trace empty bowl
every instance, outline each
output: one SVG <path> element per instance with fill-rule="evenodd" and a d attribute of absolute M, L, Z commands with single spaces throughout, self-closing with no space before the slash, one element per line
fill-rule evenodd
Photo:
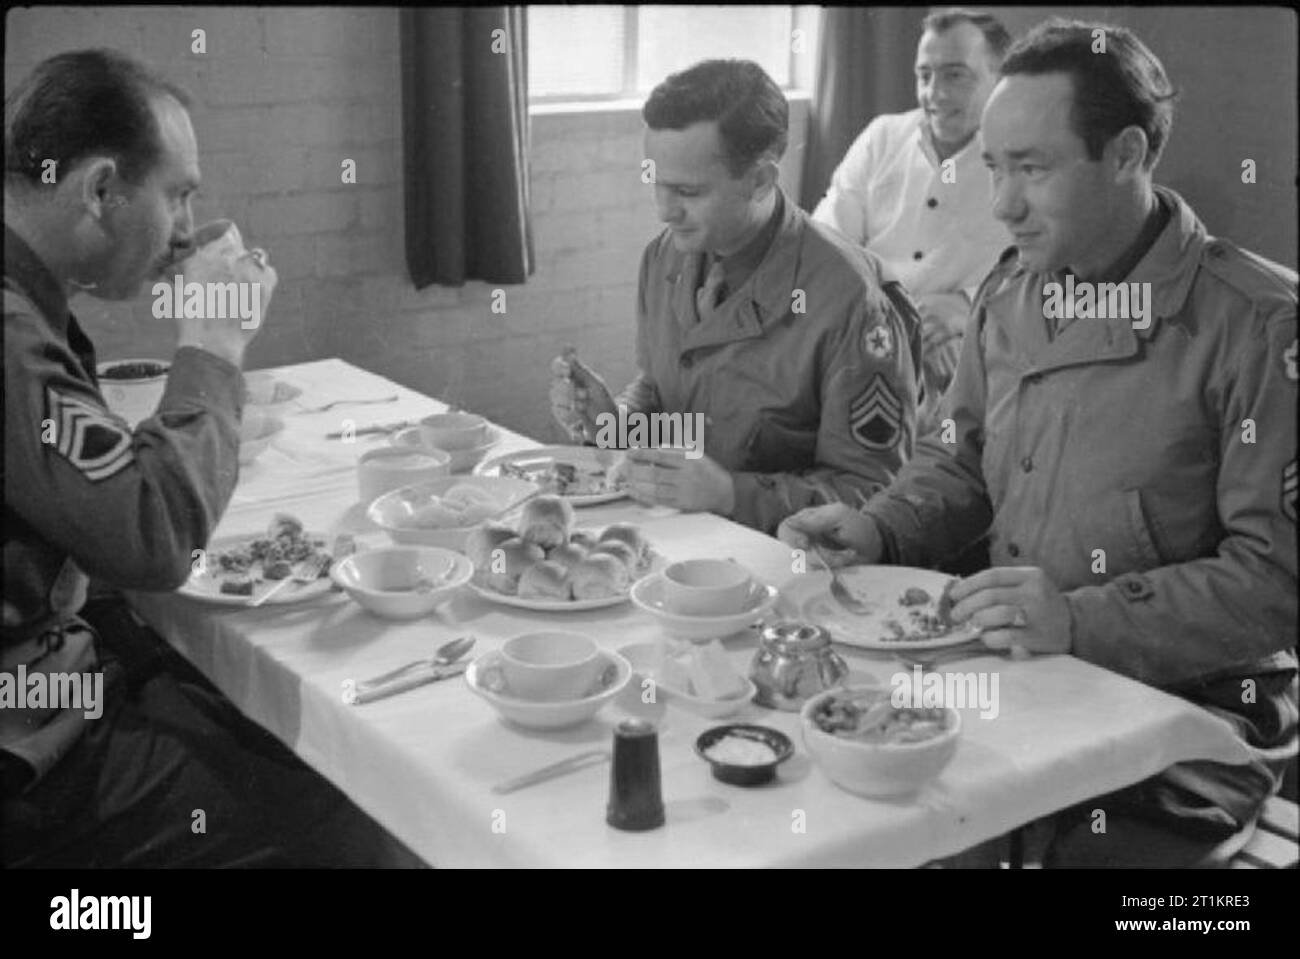
<path fill-rule="evenodd" d="M 695 744 L 695 752 L 710 765 L 715 778 L 732 785 L 745 786 L 761 785 L 775 779 L 777 766 L 794 755 L 794 746 L 789 737 L 777 730 L 769 727 L 747 724 L 735 724 L 711 728 L 700 735 Z"/>
<path fill-rule="evenodd" d="M 390 447 L 381 447 L 364 452 L 358 461 L 358 486 L 361 502 L 368 504 L 388 491 L 435 480 L 449 473 L 449 454 L 441 451 Z"/>
<path fill-rule="evenodd" d="M 100 390 L 109 409 L 127 421 L 133 427 L 154 413 L 163 395 L 171 362 L 156 359 L 134 358 L 102 362 L 97 367 Z"/>
<path fill-rule="evenodd" d="M 666 611 L 681 616 L 721 616 L 741 612 L 751 591 L 752 577 L 748 570 L 731 560 L 693 559 L 670 564 L 663 572 L 663 598 Z"/>
<path fill-rule="evenodd" d="M 432 547 L 390 546 L 354 553 L 332 564 L 330 578 L 362 607 L 379 616 L 392 619 L 413 619 L 430 613 L 470 579 L 473 569 L 467 558 L 451 550 Z"/>
<path fill-rule="evenodd" d="M 430 415 L 422 419 L 419 424 L 426 442 L 430 445 L 445 450 L 468 450 L 482 445 L 488 441 L 488 423 L 485 418 L 476 414 L 459 412 Z"/>
<path fill-rule="evenodd" d="M 916 742 L 889 742 L 879 730 L 852 738 L 826 731 L 817 721 L 818 716 L 827 717 L 822 708 L 835 701 L 841 703 L 886 703 L 894 714 L 909 711 L 907 707 L 892 707 L 893 687 L 881 684 L 863 684 L 828 690 L 809 699 L 801 711 L 801 724 L 804 743 L 815 761 L 832 781 L 847 791 L 866 797 L 889 798 L 913 794 L 939 775 L 956 753 L 961 731 L 961 715 L 955 708 L 944 707 L 940 710 L 911 710 L 917 716 L 938 712 L 944 717 L 942 730 Z"/>
<path fill-rule="evenodd" d="M 463 484 L 483 489 L 504 508 L 540 488 L 534 482 L 508 477 L 461 476 L 446 476 L 434 480 L 390 491 L 375 499 L 366 510 L 368 519 L 386 532 L 396 543 L 437 546 L 460 551 L 464 549 L 466 538 L 479 523 L 463 526 L 449 526 L 427 523 L 421 518 L 427 515 L 427 507 L 455 486 Z"/>
<path fill-rule="evenodd" d="M 599 649 L 598 655 L 601 664 L 597 677 L 587 695 L 577 699 L 555 702 L 534 701 L 518 698 L 509 688 L 501 671 L 501 651 L 488 652 L 471 663 L 464 674 L 466 683 L 474 693 L 484 699 L 506 720 L 529 729 L 558 729 L 576 725 L 591 719 L 599 710 L 618 695 L 629 683 L 632 671 L 626 659 L 611 650 Z"/>

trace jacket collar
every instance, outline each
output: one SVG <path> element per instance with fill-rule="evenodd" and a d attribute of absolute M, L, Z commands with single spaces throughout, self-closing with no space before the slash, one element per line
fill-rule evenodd
<path fill-rule="evenodd" d="M 61 337 L 65 334 L 70 314 L 66 293 L 55 277 L 21 236 L 6 223 L 4 245 L 4 278 L 17 287 L 36 306 L 55 333 Z"/>

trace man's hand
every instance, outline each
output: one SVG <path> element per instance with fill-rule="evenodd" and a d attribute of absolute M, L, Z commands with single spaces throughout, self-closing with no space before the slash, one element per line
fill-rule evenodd
<path fill-rule="evenodd" d="M 783 521 L 777 531 L 778 539 L 795 548 L 809 550 L 812 544 L 830 546 L 823 550 L 829 562 L 835 566 L 857 563 L 876 563 L 883 555 L 884 549 L 876 523 L 868 516 L 843 503 L 834 503 L 801 510 Z"/>
<path fill-rule="evenodd" d="M 237 306 L 246 303 L 257 306 L 254 316 L 244 319 L 229 308 L 223 312 L 236 314 L 225 318 L 205 315 L 194 317 L 180 316 L 176 318 L 178 330 L 178 347 L 193 346 L 215 354 L 237 366 L 241 366 L 245 349 L 260 330 L 278 279 L 277 273 L 267 260 L 265 252 L 260 250 L 237 253 L 214 244 L 200 249 L 178 266 L 184 283 L 213 284 L 258 284 L 257 298 L 251 291 L 237 294 Z M 224 290 L 222 294 L 227 304 L 231 302 Z"/>
<path fill-rule="evenodd" d="M 579 360 L 574 353 L 552 360 L 549 395 L 553 416 L 570 435 L 595 437 L 598 431 L 597 417 L 602 414 L 617 415 L 617 410 L 611 394 L 603 379 Z"/>
<path fill-rule="evenodd" d="M 638 448 L 628 450 L 626 460 L 629 489 L 633 498 L 643 503 L 670 506 L 683 511 L 708 511 L 730 516 L 735 507 L 734 483 L 731 474 L 709 457 L 687 458 L 683 450 L 668 448 Z"/>
<path fill-rule="evenodd" d="M 951 588 L 952 620 L 959 623 L 968 621 L 982 628 L 981 640 L 992 649 L 1020 649 L 1037 653 L 1063 653 L 1071 650 L 1071 623 L 1068 605 L 1062 593 L 1042 569 L 1035 567 L 997 567 L 980 572 L 958 582 Z"/>

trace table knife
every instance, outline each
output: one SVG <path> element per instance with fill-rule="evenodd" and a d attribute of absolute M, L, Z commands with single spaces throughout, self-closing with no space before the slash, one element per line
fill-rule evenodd
<path fill-rule="evenodd" d="M 555 778 L 610 760 L 611 754 L 610 750 L 597 749 L 578 754 L 494 786 L 491 790 L 497 794 L 505 794 Z"/>
<path fill-rule="evenodd" d="M 469 664 L 468 660 L 451 664 L 431 667 L 378 686 L 361 690 L 350 688 L 344 694 L 345 701 L 356 706 L 384 698 L 463 673 Z"/>
<path fill-rule="evenodd" d="M 377 424 L 348 431 L 336 431 L 326 434 L 326 439 L 342 439 L 345 435 L 358 436 L 382 433 L 390 433 L 409 426 L 417 425 L 419 421 L 406 420 L 392 423 Z"/>

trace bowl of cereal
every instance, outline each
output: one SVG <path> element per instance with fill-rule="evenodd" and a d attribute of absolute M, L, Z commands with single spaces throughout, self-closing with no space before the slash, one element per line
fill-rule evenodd
<path fill-rule="evenodd" d="M 875 798 L 889 798 L 913 794 L 938 776 L 955 755 L 961 731 L 961 714 L 953 707 L 927 707 L 895 704 L 895 689 L 889 685 L 873 684 L 832 688 L 810 698 L 800 712 L 804 743 L 817 765 L 840 787 L 858 795 Z"/>
<path fill-rule="evenodd" d="M 792 741 L 783 733 L 770 727 L 748 724 L 731 724 L 710 728 L 700 735 L 695 744 L 695 752 L 711 766 L 714 777 L 725 783 L 741 786 L 761 785 L 774 779 L 778 765 L 791 757 L 795 751 Z"/>

